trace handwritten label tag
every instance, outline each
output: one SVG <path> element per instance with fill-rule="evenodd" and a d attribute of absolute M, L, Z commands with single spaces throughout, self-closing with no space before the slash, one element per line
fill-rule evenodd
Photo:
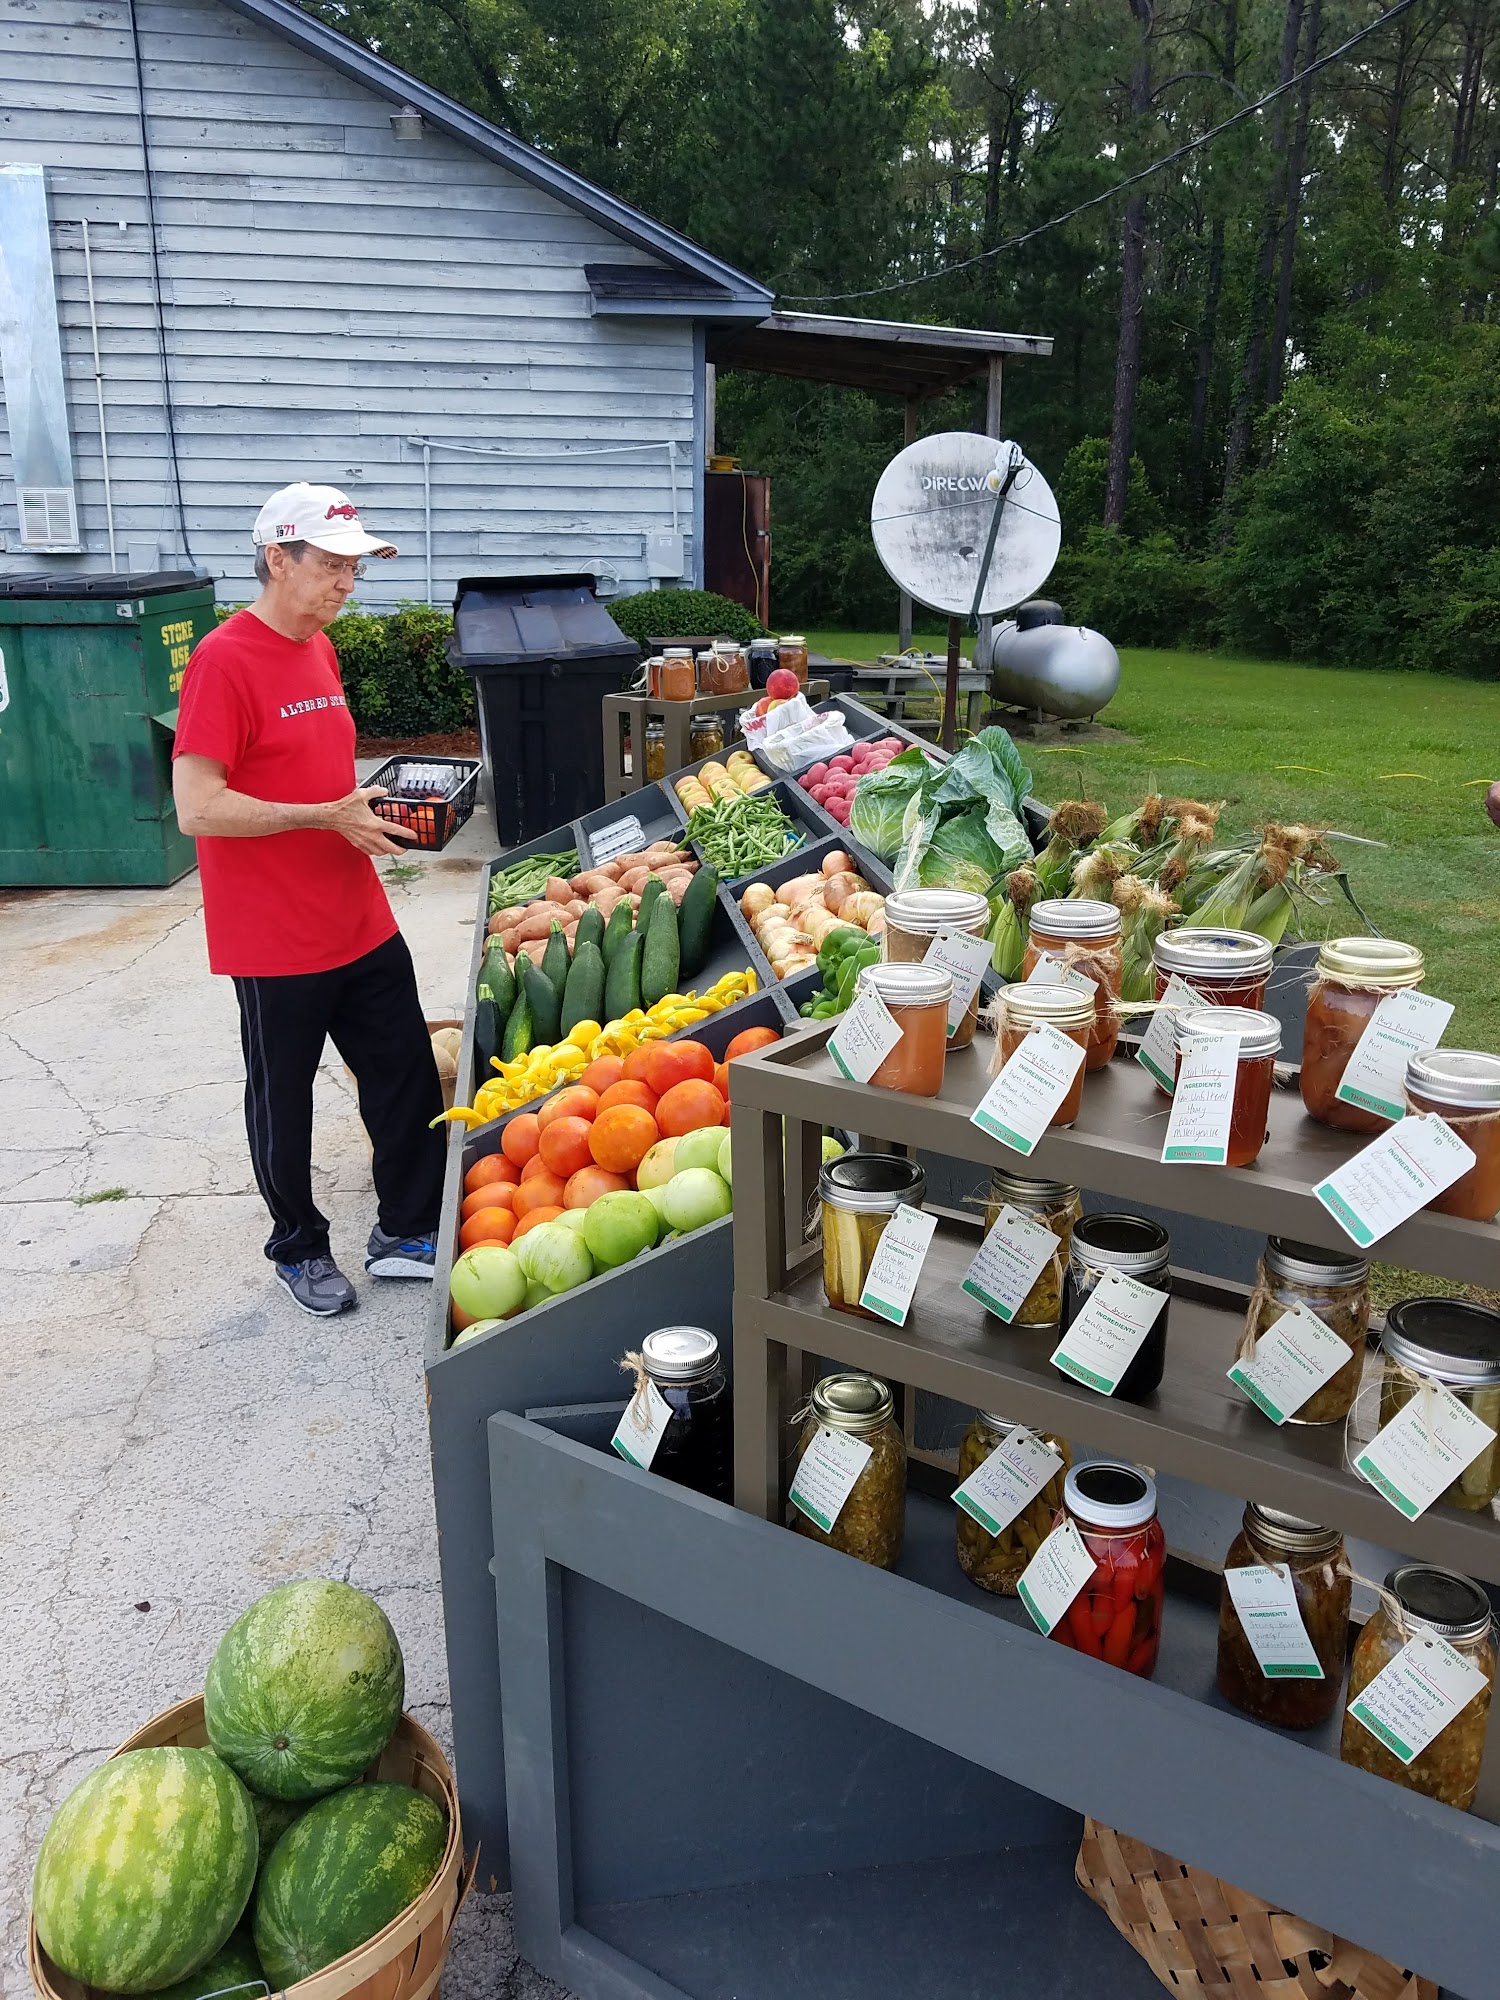
<path fill-rule="evenodd" d="M 962 1282 L 962 1289 L 1004 1322 L 1012 1321 L 1044 1268 L 1060 1250 L 1060 1239 L 1050 1230 L 1007 1203 L 1001 1209 Z"/>
<path fill-rule="evenodd" d="M 1184 1048 L 1161 1158 L 1164 1163 L 1226 1164 L 1238 1069 L 1240 1038 L 1232 1033 L 1193 1037 Z"/>
<path fill-rule="evenodd" d="M 843 1016 L 827 1045 L 828 1053 L 843 1076 L 849 1080 L 866 1083 L 902 1038 L 902 1030 L 879 995 L 870 989 L 860 994 Z"/>
<path fill-rule="evenodd" d="M 1347 1713 L 1379 1739 L 1405 1765 L 1410 1765 L 1487 1684 L 1484 1673 L 1439 1636 L 1423 1636 L 1413 1638 L 1349 1705 Z"/>
<path fill-rule="evenodd" d="M 1170 1095 L 1174 1091 L 1175 1065 L 1175 1025 L 1177 1012 L 1209 1004 L 1178 974 L 1170 977 L 1157 1011 L 1153 1013 L 1135 1057 Z"/>
<path fill-rule="evenodd" d="M 1092 1579 L 1096 1566 L 1094 1556 L 1087 1550 L 1072 1520 L 1065 1518 L 1046 1538 L 1018 1581 L 1018 1594 L 1029 1615 L 1044 1635 L 1050 1634 L 1079 1593 Z"/>
<path fill-rule="evenodd" d="M 1243 1631 L 1265 1679 L 1324 1679 L 1324 1673 L 1305 1628 L 1289 1569 L 1284 1567 L 1253 1565 L 1224 1571 L 1224 1582 Z"/>
<path fill-rule="evenodd" d="M 1236 1361 L 1227 1372 L 1229 1377 L 1278 1427 L 1297 1412 L 1310 1397 L 1348 1363 L 1352 1350 L 1301 1302 L 1278 1319 L 1258 1337 L 1253 1352 L 1243 1361 Z"/>
<path fill-rule="evenodd" d="M 614 1451 L 642 1470 L 649 1469 L 673 1413 L 654 1383 L 648 1381 L 642 1409 L 642 1397 L 633 1394 L 611 1440 Z"/>
<path fill-rule="evenodd" d="M 1363 1249 L 1382 1238 L 1441 1194 L 1475 1164 L 1475 1154 L 1442 1119 L 1434 1114 L 1411 1115 L 1389 1128 L 1312 1191 L 1352 1239 Z"/>
<path fill-rule="evenodd" d="M 1023 983 L 1049 986 L 1064 985 L 1093 996 L 1098 992 L 1097 982 L 1093 981 L 1076 966 L 1069 966 L 1061 956 L 1043 951 Z"/>
<path fill-rule="evenodd" d="M 1043 1022 L 1026 1034 L 971 1115 L 970 1122 L 1018 1153 L 1030 1156 L 1065 1099 L 1085 1059 L 1085 1049 L 1050 1024 Z"/>
<path fill-rule="evenodd" d="M 937 1217 L 903 1203 L 898 1205 L 878 1241 L 860 1297 L 860 1305 L 899 1326 L 905 1322 L 930 1242 L 937 1226 Z"/>
<path fill-rule="evenodd" d="M 792 1504 L 825 1533 L 830 1534 L 843 1507 L 872 1456 L 874 1447 L 851 1434 L 822 1427 L 810 1442 L 798 1466 L 789 1495 Z"/>
<path fill-rule="evenodd" d="M 1497 1433 L 1446 1388 L 1433 1384 L 1414 1395 L 1354 1459 L 1355 1469 L 1408 1519 L 1415 1519 L 1456 1481 L 1479 1454 L 1495 1440 Z"/>
<path fill-rule="evenodd" d="M 1052 1366 L 1106 1396 L 1113 1393 L 1165 1305 L 1167 1296 L 1116 1270 L 1106 1270 L 1051 1357 Z"/>
<path fill-rule="evenodd" d="M 978 989 L 983 975 L 990 965 L 993 947 L 985 936 L 975 937 L 966 933 L 950 933 L 935 937 L 925 952 L 923 962 L 948 972 L 953 980 L 953 991 L 948 1004 L 947 1033 L 950 1038 L 959 1028 Z"/>
<path fill-rule="evenodd" d="M 1455 1010 L 1452 1004 L 1420 991 L 1406 990 L 1385 994 L 1379 1001 L 1354 1050 L 1335 1094 L 1337 1100 L 1397 1121 L 1405 1115 L 1405 1075 L 1409 1055 L 1437 1046 Z"/>
<path fill-rule="evenodd" d="M 1063 1457 L 1019 1425 L 1007 1434 L 985 1460 L 954 1490 L 953 1501 L 992 1535 L 1000 1535 L 1062 1468 Z"/>

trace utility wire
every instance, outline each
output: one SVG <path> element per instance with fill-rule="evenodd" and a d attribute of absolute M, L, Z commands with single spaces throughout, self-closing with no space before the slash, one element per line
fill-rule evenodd
<path fill-rule="evenodd" d="M 983 252 L 922 275 L 862 290 L 830 295 L 778 295 L 779 301 L 788 304 L 835 304 L 885 296 L 960 273 L 1011 251 L 1109 201 L 1211 143 L 1214 139 L 1251 117 L 1316 74 L 1347 56 L 1355 47 L 1408 11 L 1418 0 L 1398 0 L 1394 6 L 1335 49 L 1318 58 L 1252 104 L 1246 105 L 1225 120 L 1126 178 L 1060 214 Z"/>

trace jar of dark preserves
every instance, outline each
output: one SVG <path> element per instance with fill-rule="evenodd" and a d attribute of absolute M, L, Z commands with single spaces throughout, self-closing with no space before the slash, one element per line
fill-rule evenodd
<path fill-rule="evenodd" d="M 652 1331 L 642 1342 L 641 1353 L 646 1375 L 673 1412 L 651 1459 L 651 1472 L 709 1497 L 729 1502 L 732 1494 L 732 1413 L 730 1392 L 716 1335 L 706 1329 L 692 1326 L 673 1326 Z"/>
<path fill-rule="evenodd" d="M 1267 1671 L 1249 1639 L 1227 1584 L 1221 1587 L 1216 1681 L 1221 1694 L 1255 1719 L 1290 1729 L 1312 1728 L 1326 1721 L 1338 1706 L 1348 1650 L 1351 1581 L 1341 1533 L 1251 1502 L 1245 1509 L 1242 1528 L 1225 1559 L 1225 1572 L 1256 1568 L 1276 1569 L 1288 1574 L 1299 1615 L 1323 1678 L 1317 1678 L 1303 1668 Z"/>
<path fill-rule="evenodd" d="M 1171 1286 L 1168 1231 L 1152 1221 L 1124 1213 L 1085 1214 L 1074 1225 L 1063 1292 L 1062 1331 L 1070 1328 L 1106 1271 L 1114 1270 L 1168 1297 L 1112 1393 L 1117 1400 L 1139 1401 L 1159 1387 L 1164 1372 Z"/>

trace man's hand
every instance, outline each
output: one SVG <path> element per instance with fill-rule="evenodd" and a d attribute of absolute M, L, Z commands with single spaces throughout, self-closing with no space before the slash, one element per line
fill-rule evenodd
<path fill-rule="evenodd" d="M 1500 826 L 1500 781 L 1496 781 L 1489 788 L 1486 799 L 1486 810 L 1489 817 L 1496 826 Z"/>
<path fill-rule="evenodd" d="M 406 851 L 401 843 L 416 840 L 416 833 L 373 813 L 368 801 L 388 795 L 383 787 L 355 788 L 349 795 L 322 808 L 324 827 L 342 836 L 360 851 L 371 856 L 396 854 Z"/>

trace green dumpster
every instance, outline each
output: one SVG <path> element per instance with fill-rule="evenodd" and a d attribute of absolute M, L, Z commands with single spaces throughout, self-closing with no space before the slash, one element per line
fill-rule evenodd
<path fill-rule="evenodd" d="M 0 886 L 165 885 L 195 866 L 194 843 L 178 829 L 171 791 L 171 750 L 182 677 L 193 645 L 215 624 L 213 584 L 197 573 L 95 574 L 72 572 L 0 579 L 0 798 L 6 803 L 0 830 Z"/>

